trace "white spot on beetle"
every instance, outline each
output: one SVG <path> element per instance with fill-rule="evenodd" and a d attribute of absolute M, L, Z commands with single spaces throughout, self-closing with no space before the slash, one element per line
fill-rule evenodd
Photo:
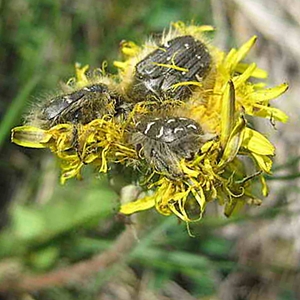
<path fill-rule="evenodd" d="M 167 122 L 167 124 L 169 124 L 176 121 L 174 120 L 176 119 L 169 119 Z"/>
<path fill-rule="evenodd" d="M 69 104 L 71 104 L 73 102 L 72 98 L 68 97 L 70 96 L 65 96 L 67 97 L 64 97 L 65 101 Z"/>
<path fill-rule="evenodd" d="M 150 74 L 154 71 L 153 70 L 152 68 L 147 69 L 146 67 L 144 71 L 144 72 L 149 75 Z"/>
<path fill-rule="evenodd" d="M 177 127 L 179 128 L 175 128 L 174 132 L 175 134 L 180 131 L 183 131 L 185 129 L 181 127 Z"/>
<path fill-rule="evenodd" d="M 196 73 L 196 78 L 199 82 L 202 81 L 203 77 L 202 77 L 197 74 Z"/>
<path fill-rule="evenodd" d="M 156 138 L 161 138 L 163 135 L 164 131 L 164 127 L 162 125 L 161 127 L 158 135 L 156 135 Z"/>
<path fill-rule="evenodd" d="M 150 122 L 147 124 L 146 131 L 145 129 L 144 134 L 147 134 L 150 129 L 156 122 Z"/>
<path fill-rule="evenodd" d="M 198 130 L 197 126 L 193 124 L 189 124 L 187 127 L 187 128 L 191 128 L 197 130 Z"/>

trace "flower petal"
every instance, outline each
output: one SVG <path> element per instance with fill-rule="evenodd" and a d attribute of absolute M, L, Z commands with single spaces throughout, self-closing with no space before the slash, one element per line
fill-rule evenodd
<path fill-rule="evenodd" d="M 278 97 L 284 93 L 288 88 L 288 84 L 284 83 L 275 87 L 261 90 L 254 92 L 249 95 L 249 99 L 253 102 L 267 101 Z"/>
<path fill-rule="evenodd" d="M 87 78 L 86 73 L 88 71 L 89 67 L 89 65 L 86 65 L 82 67 L 80 67 L 82 66 L 78 63 L 75 64 L 76 78 L 76 83 L 77 87 L 81 88 L 89 84 L 89 82 Z"/>
<path fill-rule="evenodd" d="M 14 143 L 24 147 L 35 148 L 46 148 L 47 146 L 46 144 L 51 140 L 52 134 L 42 129 L 36 127 L 30 126 L 21 126 L 19 127 L 15 127 L 12 131 L 11 139 Z"/>
<path fill-rule="evenodd" d="M 257 153 L 252 153 L 252 155 L 254 159 L 262 171 L 267 172 L 265 173 L 270 173 L 271 171 L 272 165 L 272 161 L 268 156 L 256 154 Z"/>
<path fill-rule="evenodd" d="M 124 214 L 131 214 L 140 211 L 149 209 L 155 206 L 155 199 L 153 196 L 149 196 L 141 199 L 139 199 L 133 202 L 128 203 L 121 205 L 120 212 Z"/>
<path fill-rule="evenodd" d="M 235 68 L 240 61 L 244 59 L 251 49 L 255 43 L 257 39 L 257 36 L 254 36 L 251 38 L 238 49 L 236 53 L 236 59 L 235 57 L 236 62 L 234 63 L 236 63 Z"/>
<path fill-rule="evenodd" d="M 221 145 L 224 147 L 226 144 L 232 131 L 234 123 L 235 103 L 235 92 L 234 87 L 232 81 L 229 81 L 225 88 L 222 99 L 221 116 L 221 136 L 220 134 Z"/>
<path fill-rule="evenodd" d="M 121 50 L 123 54 L 129 57 L 131 57 L 137 55 L 141 50 L 141 48 L 133 42 L 131 41 L 126 41 L 121 44 Z"/>
<path fill-rule="evenodd" d="M 243 117 L 240 117 L 239 120 L 232 131 L 230 137 L 227 142 L 221 159 L 218 165 L 220 167 L 222 167 L 227 163 L 233 160 L 236 156 L 239 150 L 243 140 L 243 135 L 245 131 L 244 129 L 246 125 L 245 121 Z"/>
<path fill-rule="evenodd" d="M 275 148 L 267 138 L 260 133 L 254 130 L 249 128 L 245 128 L 243 139 L 242 146 L 249 150 L 250 152 L 255 153 L 261 155 L 274 155 L 275 153 Z"/>
<path fill-rule="evenodd" d="M 253 64 L 248 65 L 248 67 L 241 75 L 237 76 L 236 75 L 233 79 L 235 89 L 238 89 L 240 85 L 244 83 L 251 77 L 253 73 L 256 69 L 257 67 L 255 63 L 251 63 Z"/>
<path fill-rule="evenodd" d="M 267 185 L 265 177 L 262 175 L 261 174 L 260 178 L 262 189 L 262 194 L 265 198 L 269 193 L 269 189 Z"/>
<path fill-rule="evenodd" d="M 272 119 L 285 123 L 288 121 L 289 117 L 289 116 L 282 111 L 280 109 L 268 106 L 265 106 L 256 104 L 255 107 L 258 109 L 253 112 L 253 115 L 260 117 Z"/>
<path fill-rule="evenodd" d="M 268 77 L 268 73 L 264 70 L 257 67 L 256 68 L 251 75 L 251 77 L 260 78 L 260 79 L 264 79 Z M 241 73 L 245 72 L 245 71 L 249 66 L 249 64 L 243 63 L 238 63 L 238 64 L 235 69 L 236 72 Z"/>

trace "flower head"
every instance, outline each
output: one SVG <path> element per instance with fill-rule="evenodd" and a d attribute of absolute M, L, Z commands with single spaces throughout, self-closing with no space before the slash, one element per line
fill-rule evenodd
<path fill-rule="evenodd" d="M 233 49 L 227 54 L 209 45 L 214 64 L 213 69 L 205 82 L 200 83 L 186 102 L 182 103 L 180 110 L 185 112 L 185 115 L 196 121 L 209 132 L 215 135 L 214 139 L 205 143 L 193 160 L 182 160 L 180 164 L 183 175 L 178 179 L 171 178 L 166 174 L 160 174 L 155 182 L 151 182 L 148 187 L 154 193 L 144 198 L 122 206 L 121 212 L 128 214 L 154 206 L 160 213 L 168 215 L 173 213 L 186 222 L 197 220 L 201 217 L 207 203 L 214 200 L 225 206 L 225 214 L 229 217 L 237 205 L 248 203 L 261 204 L 253 188 L 253 183 L 256 178 L 260 179 L 262 195 L 266 196 L 267 190 L 264 173 L 271 173 L 272 157 L 275 153 L 275 148 L 264 135 L 251 128 L 247 122 L 247 115 L 285 122 L 288 118 L 285 113 L 270 105 L 270 100 L 279 96 L 287 90 L 287 84 L 283 84 L 273 88 L 265 88 L 265 83 L 251 83 L 250 78 L 265 78 L 268 74 L 263 70 L 259 69 L 254 63 L 250 64 L 243 63 L 242 61 L 256 41 L 255 36 L 238 49 Z M 185 26 L 181 23 L 177 23 L 174 28 L 182 34 L 191 34 L 197 38 L 202 31 L 201 27 Z M 122 65 L 122 72 L 135 61 L 136 56 L 132 56 Z M 249 171 L 243 162 L 245 157 L 249 157 L 253 165 L 253 170 Z M 129 44 L 123 49 L 131 55 L 134 51 L 128 51 Z M 179 84 L 195 85 L 195 82 L 182 82 Z M 142 48 L 134 46 L 135 52 Z M 199 214 L 195 218 L 195 210 Z"/>
<path fill-rule="evenodd" d="M 80 177 L 80 170 L 87 164 L 92 164 L 98 168 L 100 172 L 108 173 L 111 164 L 121 164 L 127 168 L 137 168 L 140 172 L 140 183 L 146 192 L 146 197 L 121 206 L 121 213 L 130 214 L 155 207 L 159 212 L 165 215 L 174 214 L 187 223 L 201 218 L 208 202 L 215 201 L 224 206 L 224 211 L 227 216 L 231 215 L 235 208 L 247 203 L 254 204 L 261 204 L 253 184 L 257 179 L 261 180 L 261 194 L 266 196 L 267 190 L 264 174 L 271 172 L 272 158 L 275 153 L 275 148 L 264 135 L 253 129 L 247 122 L 247 116 L 251 116 L 284 122 L 288 119 L 285 113 L 271 106 L 271 101 L 285 92 L 288 86 L 284 84 L 271 88 L 266 88 L 264 83 L 253 83 L 252 78 L 264 79 L 268 74 L 257 67 L 255 63 L 247 64 L 242 62 L 256 41 L 255 36 L 238 49 L 233 49 L 227 54 L 208 43 L 204 36 L 205 31 L 212 30 L 210 26 L 188 26 L 180 22 L 174 24 L 169 31 L 165 33 L 160 44 L 149 42 L 142 46 L 129 42 L 124 43 L 121 48 L 126 60 L 114 63 L 120 71 L 117 77 L 110 77 L 104 82 L 120 96 L 108 95 L 115 101 L 106 103 L 105 113 L 85 124 L 68 122 L 57 124 L 49 128 L 41 128 L 30 124 L 12 129 L 12 141 L 23 146 L 41 148 L 50 148 L 61 160 L 62 175 L 61 181 L 74 177 Z M 192 37 L 202 48 L 206 56 L 205 65 L 198 64 L 202 77 L 193 75 L 185 76 L 190 70 L 189 61 L 183 66 L 179 64 L 178 51 L 168 56 L 168 42 L 183 37 Z M 158 74 L 158 80 L 167 87 L 161 94 L 156 81 L 141 81 L 148 90 L 142 92 L 134 71 L 138 64 L 150 60 L 150 71 L 159 69 L 164 75 Z M 88 67 L 81 68 L 77 67 L 75 84 L 82 89 L 90 84 L 91 80 L 86 74 Z M 152 61 L 157 53 L 165 53 L 168 63 Z M 140 122 L 146 122 L 146 127 L 142 133 L 136 133 Z M 157 135 L 149 132 L 160 123 Z M 245 158 L 252 162 L 252 169 L 245 165 Z M 178 122 L 181 127 L 171 127 L 171 122 Z M 192 136 L 187 140 L 180 130 Z M 179 142 L 184 140 L 187 144 L 181 147 Z M 184 94 L 178 91 L 187 86 Z M 183 44 L 188 51 L 190 44 Z M 134 97 L 132 91 L 140 91 Z M 103 82 L 103 78 L 97 79 Z"/>

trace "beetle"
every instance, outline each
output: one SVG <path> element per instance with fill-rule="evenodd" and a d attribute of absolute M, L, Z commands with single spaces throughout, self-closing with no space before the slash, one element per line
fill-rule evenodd
<path fill-rule="evenodd" d="M 183 117 L 156 117 L 154 118 L 144 118 L 137 122 L 135 126 L 136 131 L 131 138 L 131 142 L 135 147 L 141 158 L 143 158 L 157 171 L 165 174 L 172 178 L 181 177 L 183 174 L 180 168 L 180 163 L 181 159 L 192 160 L 196 154 L 200 151 L 201 145 L 215 136 L 204 132 L 200 125 L 195 121 L 189 118 Z"/>
<path fill-rule="evenodd" d="M 108 104 L 113 101 L 116 101 L 115 97 L 112 97 L 106 85 L 97 83 L 87 86 L 71 93 L 55 97 L 46 102 L 38 113 L 38 117 L 44 126 L 49 128 L 58 124 L 66 123 L 81 124 L 86 124 L 92 120 L 100 117 L 108 111 Z"/>
<path fill-rule="evenodd" d="M 212 58 L 206 45 L 202 42 L 189 35 L 174 38 L 160 45 L 152 52 L 136 64 L 134 77 L 129 90 L 129 97 L 138 101 L 146 100 L 150 98 L 163 99 L 168 99 L 184 100 L 188 98 L 191 94 L 195 85 L 181 83 L 196 82 L 202 82 L 209 73 L 212 65 Z"/>

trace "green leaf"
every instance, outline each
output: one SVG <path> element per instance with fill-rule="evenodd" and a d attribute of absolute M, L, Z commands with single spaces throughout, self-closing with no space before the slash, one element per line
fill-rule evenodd
<path fill-rule="evenodd" d="M 23 206 L 16 206 L 13 212 L 13 226 L 14 234 L 15 238 L 29 240 L 35 237 L 40 234 L 40 232 L 44 231 L 46 227 L 46 225 L 45 221 L 42 216 L 39 212 L 30 208 Z"/>
<path fill-rule="evenodd" d="M 43 243 L 52 239 L 57 236 L 74 229 L 83 227 L 90 224 L 113 215 L 117 211 L 118 207 L 116 200 L 117 196 L 108 186 L 102 185 L 99 189 L 95 187 L 91 189 L 87 189 L 86 193 L 78 193 L 79 198 L 74 195 L 67 200 L 59 199 L 53 201 L 42 207 L 33 206 L 27 207 L 23 206 L 13 209 L 12 214 L 13 233 L 14 237 L 24 242 L 37 243 Z"/>
<path fill-rule="evenodd" d="M 59 255 L 59 249 L 55 247 L 52 246 L 33 253 L 32 254 L 29 259 L 31 264 L 37 269 L 42 270 L 48 269 L 50 267 L 54 264 Z"/>

